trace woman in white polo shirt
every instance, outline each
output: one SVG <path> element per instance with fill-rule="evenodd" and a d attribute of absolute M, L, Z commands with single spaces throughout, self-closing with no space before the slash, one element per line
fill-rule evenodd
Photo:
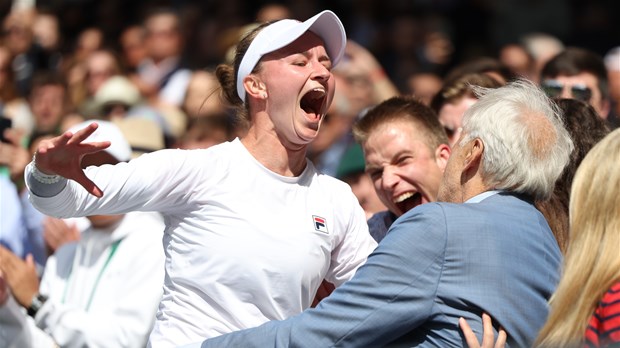
<path fill-rule="evenodd" d="M 80 156 L 106 148 L 108 142 L 88 143 L 82 142 L 97 128 L 96 123 L 74 134 L 67 133 L 41 145 L 26 174 L 33 204 L 47 214 L 62 217 L 82 215 L 121 213 L 136 210 L 162 212 L 167 227 L 163 241 L 166 255 L 166 273 L 163 296 L 149 344 L 155 347 L 177 346 L 294 315 L 309 307 L 323 278 L 337 286 L 349 279 L 376 245 L 368 233 L 364 213 L 348 185 L 318 172 L 306 157 L 307 146 L 317 135 L 322 121 L 333 97 L 335 85 L 331 69 L 343 56 L 346 39 L 343 25 L 333 12 L 323 11 L 304 22 L 284 20 L 260 26 L 241 40 L 232 66 L 221 65 L 216 71 L 223 93 L 230 103 L 239 107 L 239 115 L 249 121 L 248 133 L 241 138 L 203 150 L 163 150 L 142 156 L 127 163 L 80 170 Z"/>

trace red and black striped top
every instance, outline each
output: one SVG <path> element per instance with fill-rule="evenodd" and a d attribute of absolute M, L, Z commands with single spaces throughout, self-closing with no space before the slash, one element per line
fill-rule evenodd
<path fill-rule="evenodd" d="M 603 297 L 590 320 L 586 331 L 584 347 L 620 347 L 620 281 L 614 284 Z"/>

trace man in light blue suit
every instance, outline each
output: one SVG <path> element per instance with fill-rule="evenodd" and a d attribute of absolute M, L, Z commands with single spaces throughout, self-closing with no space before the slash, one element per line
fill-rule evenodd
<path fill-rule="evenodd" d="M 203 342 L 201 347 L 371 347 L 390 346 L 461 347 L 466 344 L 458 326 L 459 317 L 466 318 L 481 340 L 481 312 L 487 312 L 507 331 L 509 347 L 530 347 L 547 316 L 547 301 L 558 281 L 561 253 L 545 219 L 534 207 L 533 200 L 548 197 L 568 160 L 573 146 L 554 105 L 533 83 L 521 80 L 497 89 L 477 89 L 480 99 L 464 115 L 463 134 L 453 149 L 445 171 L 438 198 L 441 203 L 430 203 L 419 206 L 402 215 L 392 226 L 388 234 L 352 279 L 340 287 L 315 308 L 283 321 L 273 321 L 258 327 L 221 336 Z"/>

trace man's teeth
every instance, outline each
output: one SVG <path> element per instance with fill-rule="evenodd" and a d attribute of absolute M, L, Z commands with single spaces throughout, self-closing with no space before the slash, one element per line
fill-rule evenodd
<path fill-rule="evenodd" d="M 415 194 L 411 192 L 407 192 L 400 195 L 394 200 L 394 203 L 399 203 L 413 196 Z"/>

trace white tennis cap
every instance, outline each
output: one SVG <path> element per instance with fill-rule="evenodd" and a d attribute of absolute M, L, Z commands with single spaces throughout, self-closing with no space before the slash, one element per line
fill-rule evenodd
<path fill-rule="evenodd" d="M 344 28 L 338 17 L 331 11 L 325 10 L 303 22 L 295 20 L 287 19 L 280 20 L 269 25 L 261 30 L 254 39 L 248 48 L 240 64 L 237 77 L 237 92 L 242 101 L 245 101 L 245 90 L 243 84 L 243 79 L 250 74 L 262 56 L 275 51 L 288 45 L 297 39 L 309 30 L 316 34 L 323 40 L 327 52 L 334 66 L 337 64 L 344 54 L 346 42 L 346 36 Z"/>

